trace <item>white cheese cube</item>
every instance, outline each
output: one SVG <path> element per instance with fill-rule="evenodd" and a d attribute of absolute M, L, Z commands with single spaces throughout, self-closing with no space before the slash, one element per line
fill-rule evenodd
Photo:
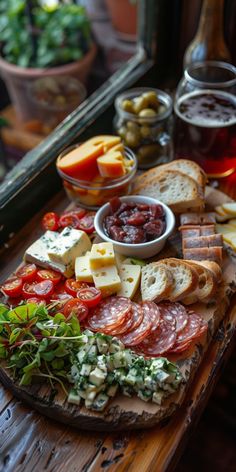
<path fill-rule="evenodd" d="M 106 377 L 106 373 L 97 367 L 92 371 L 90 373 L 89 378 L 89 382 L 90 382 L 96 386 L 99 387 L 104 381 Z"/>
<path fill-rule="evenodd" d="M 121 281 L 121 288 L 119 292 L 118 293 L 119 296 L 123 296 L 132 299 L 134 296 L 140 284 L 141 272 L 141 267 L 138 265 L 129 265 L 123 264 L 119 269 L 119 274 Z"/>
<path fill-rule="evenodd" d="M 84 282 L 93 282 L 93 278 L 90 267 L 90 253 L 89 251 L 83 256 L 77 257 L 75 260 L 75 274 L 76 280 Z"/>
<path fill-rule="evenodd" d="M 116 293 L 120 290 L 121 286 L 121 281 L 119 276 L 117 270 L 116 266 L 107 266 L 96 270 L 92 270 L 93 280 L 96 288 L 100 289 L 103 297 L 106 297 Z"/>
<path fill-rule="evenodd" d="M 74 272 L 74 268 L 69 264 L 63 264 L 56 262 L 51 261 L 48 255 L 48 251 L 50 250 L 51 245 L 54 245 L 60 235 L 57 232 L 47 231 L 26 250 L 24 257 L 25 262 L 34 263 L 39 266 L 43 268 L 50 268 L 57 271 L 61 273 L 67 277 L 71 277 Z"/>
<path fill-rule="evenodd" d="M 111 265 L 115 265 L 116 262 L 115 257 L 113 246 L 113 244 L 108 242 L 104 243 L 93 244 L 91 251 L 90 258 L 90 266 L 92 270 L 95 270 L 99 268 Z"/>
<path fill-rule="evenodd" d="M 58 237 L 53 245 L 50 246 L 48 253 L 49 258 L 53 261 L 58 263 L 74 265 L 76 257 L 84 255 L 91 247 L 91 242 L 87 234 L 83 231 L 75 229 L 70 227 L 66 227 Z"/>

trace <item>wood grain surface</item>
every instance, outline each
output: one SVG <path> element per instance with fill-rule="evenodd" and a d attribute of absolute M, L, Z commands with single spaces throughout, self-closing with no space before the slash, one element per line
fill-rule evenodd
<path fill-rule="evenodd" d="M 204 407 L 215 384 L 218 375 L 234 344 L 236 327 L 236 311 L 233 300 L 228 314 L 213 340 L 188 393 L 184 402 L 172 419 L 161 427 L 145 431 L 125 432 L 119 433 L 115 431 L 111 433 L 80 432 L 51 420 L 47 419 L 14 398 L 10 392 L 2 388 L 0 395 L 0 470 L 6 472 L 23 470 L 27 472 L 33 469 L 51 471 L 109 471 L 162 471 L 172 469 L 182 450 L 191 430 L 196 423 L 201 412 Z M 62 195 L 58 195 L 44 210 L 34 217 L 32 221 L 9 242 L 9 246 L 1 251 L 0 258 L 1 279 L 3 280 L 20 262 L 22 253 L 29 243 L 37 237 L 40 231 L 38 224 L 43 213 L 47 210 L 54 208 L 63 209 L 67 204 Z M 232 191 L 231 196 L 235 197 Z"/>

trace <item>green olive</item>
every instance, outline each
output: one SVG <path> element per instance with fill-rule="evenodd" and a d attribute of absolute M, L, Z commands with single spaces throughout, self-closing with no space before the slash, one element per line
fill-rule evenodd
<path fill-rule="evenodd" d="M 138 151 L 138 158 L 139 162 L 143 164 L 153 162 L 153 164 L 156 162 L 160 155 L 161 147 L 159 144 L 157 144 L 153 143 L 155 144 L 150 144 L 141 146 Z"/>
<path fill-rule="evenodd" d="M 139 133 L 139 126 L 136 122 L 132 121 L 127 121 L 126 126 L 128 130 L 134 132 Z"/>
<path fill-rule="evenodd" d="M 135 148 L 139 146 L 140 142 L 140 135 L 138 133 L 130 131 L 126 132 L 125 141 L 128 147 Z"/>
<path fill-rule="evenodd" d="M 155 111 L 152 109 L 150 108 L 146 108 L 142 110 L 139 113 L 139 117 L 145 118 L 154 117 L 157 115 Z"/>
<path fill-rule="evenodd" d="M 154 91 L 144 92 L 143 96 L 147 101 L 149 106 L 154 107 L 152 108 L 157 109 L 159 105 L 159 101 L 157 96 L 155 92 Z"/>
<path fill-rule="evenodd" d="M 159 115 L 163 114 L 166 110 L 166 107 L 164 105 L 160 105 L 157 111 L 158 115 Z"/>
<path fill-rule="evenodd" d="M 146 138 L 151 136 L 152 135 L 152 131 L 150 127 L 148 126 L 143 125 L 143 126 L 140 127 L 140 133 L 143 138 Z"/>
<path fill-rule="evenodd" d="M 127 100 L 123 100 L 121 105 L 123 110 L 130 113 L 134 113 L 134 109 L 133 102 L 131 100 L 125 99 Z"/>
<path fill-rule="evenodd" d="M 124 139 L 126 135 L 127 131 L 126 127 L 125 126 L 121 126 L 117 131 L 118 135 L 122 138 Z"/>
<path fill-rule="evenodd" d="M 143 96 L 139 96 L 134 99 L 134 106 L 133 104 L 134 112 L 137 114 L 139 114 L 141 110 L 142 110 L 148 107 L 148 101 Z"/>

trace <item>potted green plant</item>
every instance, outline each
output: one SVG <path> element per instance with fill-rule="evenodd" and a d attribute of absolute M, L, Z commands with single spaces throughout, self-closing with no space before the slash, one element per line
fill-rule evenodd
<path fill-rule="evenodd" d="M 32 119 L 32 107 L 28 102 L 28 84 L 34 80 L 44 77 L 70 76 L 75 77 L 85 84 L 96 54 L 96 47 L 92 40 L 91 29 L 84 7 L 77 5 L 70 1 L 64 2 L 44 0 L 0 0 L 0 73 L 6 83 L 10 97 L 20 118 L 25 119 Z"/>
<path fill-rule="evenodd" d="M 131 39 L 136 37 L 137 29 L 137 0 L 106 0 L 106 2 L 110 15 L 113 26 L 118 33 L 124 38 Z"/>

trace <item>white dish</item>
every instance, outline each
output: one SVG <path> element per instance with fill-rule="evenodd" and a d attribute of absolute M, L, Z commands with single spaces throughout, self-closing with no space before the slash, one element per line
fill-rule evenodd
<path fill-rule="evenodd" d="M 150 197 L 133 195 L 129 196 L 120 197 L 121 202 L 126 202 L 131 201 L 139 203 L 154 204 L 160 204 L 164 208 L 166 219 L 166 229 L 164 233 L 158 238 L 154 240 L 148 242 L 136 244 L 130 244 L 126 243 L 118 242 L 112 239 L 107 236 L 104 230 L 103 225 L 104 218 L 108 215 L 110 211 L 110 207 L 109 203 L 105 204 L 97 211 L 94 222 L 96 231 L 99 236 L 104 240 L 113 243 L 114 248 L 117 253 L 127 256 L 142 258 L 148 258 L 153 256 L 160 252 L 163 248 L 168 238 L 171 234 L 175 226 L 175 219 L 174 215 L 172 211 L 169 207 L 159 200 Z"/>

